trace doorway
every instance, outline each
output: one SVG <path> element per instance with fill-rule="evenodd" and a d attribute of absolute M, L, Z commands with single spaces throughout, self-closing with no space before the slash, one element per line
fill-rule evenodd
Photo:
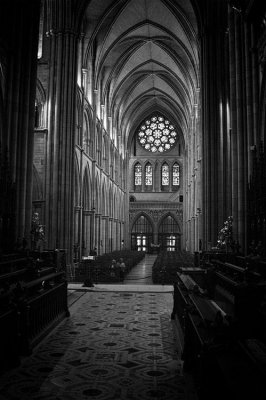
<path fill-rule="evenodd" d="M 149 253 L 150 252 L 153 235 L 153 230 L 151 224 L 147 218 L 143 215 L 141 215 L 135 222 L 132 228 L 131 235 L 131 248 L 132 250 L 143 251 L 147 253 Z"/>

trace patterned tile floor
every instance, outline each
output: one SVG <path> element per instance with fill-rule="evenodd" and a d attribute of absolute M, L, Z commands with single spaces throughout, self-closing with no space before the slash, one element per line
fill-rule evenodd
<path fill-rule="evenodd" d="M 35 350 L 31 356 L 24 359 L 20 367 L 8 372 L 0 378 L 0 400 L 77 400 L 88 399 L 107 400 L 130 399 L 134 400 L 159 399 L 195 400 L 196 396 L 187 378 L 182 372 L 182 362 L 179 358 L 178 345 L 173 322 L 170 318 L 173 298 L 171 293 L 145 292 L 145 285 L 142 292 L 118 291 L 118 289 L 95 292 L 70 290 L 71 305 L 70 310 L 70 317 L 61 322 Z"/>
<path fill-rule="evenodd" d="M 171 321 L 171 315 L 173 304 L 173 286 L 152 285 L 151 274 L 152 267 L 156 256 L 147 256 L 128 274 L 123 284 L 118 285 L 98 284 L 91 288 L 85 288 L 80 284 L 68 284 L 68 299 L 70 311 L 70 317 L 61 322 L 34 350 L 32 355 L 24 359 L 19 367 L 0 376 L 0 400 L 81 400 L 85 399 L 106 400 L 147 400 L 151 399 L 170 400 L 197 400 L 191 378 L 183 373 L 180 357 L 182 342 L 178 321 Z"/>

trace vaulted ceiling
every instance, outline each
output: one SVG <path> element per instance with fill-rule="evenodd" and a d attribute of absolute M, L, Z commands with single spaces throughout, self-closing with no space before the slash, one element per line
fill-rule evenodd
<path fill-rule="evenodd" d="M 155 111 L 161 112 L 173 121 L 185 138 L 188 132 L 191 116 L 194 106 L 198 100 L 199 78 L 199 50 L 197 20 L 191 2 L 186 0 L 92 0 L 87 5 L 83 20 L 84 39 L 85 47 L 83 65 L 89 65 L 93 71 L 94 83 L 100 97 L 100 103 L 104 105 L 108 116 L 112 116 L 113 124 L 123 138 L 126 146 L 130 137 L 143 119 Z"/>

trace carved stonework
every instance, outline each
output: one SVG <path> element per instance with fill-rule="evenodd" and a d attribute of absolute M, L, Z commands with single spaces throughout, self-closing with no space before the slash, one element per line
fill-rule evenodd
<path fill-rule="evenodd" d="M 130 222 L 135 218 L 135 214 L 139 211 L 137 210 L 129 210 L 129 220 Z"/>
<path fill-rule="evenodd" d="M 146 212 L 155 222 L 159 222 L 158 221 L 163 215 L 167 213 L 166 210 L 147 210 Z"/>
<path fill-rule="evenodd" d="M 258 43 L 258 50 L 259 62 L 261 66 L 262 69 L 264 69 L 266 64 L 266 29 L 264 29 L 264 31 Z"/>
<path fill-rule="evenodd" d="M 3 155 L 0 145 L 0 189 L 1 193 L 0 200 L 0 252 L 10 251 L 15 241 L 15 200 L 15 185 L 12 181 L 11 175 L 11 171 L 9 161 L 9 154 L 7 148 Z"/>
<path fill-rule="evenodd" d="M 144 213 L 149 216 L 156 223 L 164 216 L 168 215 L 169 213 L 177 215 L 177 219 L 181 222 L 183 218 L 182 210 L 180 209 L 151 209 L 149 208 L 145 209 L 144 206 L 141 210 L 136 208 L 132 209 L 129 210 L 129 221 L 132 222 L 135 218 L 136 214 Z"/>

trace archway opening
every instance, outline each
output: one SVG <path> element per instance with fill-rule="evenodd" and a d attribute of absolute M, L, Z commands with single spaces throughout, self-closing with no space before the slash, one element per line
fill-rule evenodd
<path fill-rule="evenodd" d="M 176 251 L 181 249 L 181 237 L 179 227 L 177 223 L 172 216 L 169 215 L 163 219 L 159 227 L 158 236 L 159 243 L 161 244 L 161 250 L 164 251 Z"/>
<path fill-rule="evenodd" d="M 153 229 L 151 224 L 147 218 L 143 215 L 141 215 L 136 221 L 133 226 L 132 228 L 131 235 L 131 246 L 132 250 L 134 250 L 148 252 L 150 251 L 152 241 L 153 237 Z"/>

